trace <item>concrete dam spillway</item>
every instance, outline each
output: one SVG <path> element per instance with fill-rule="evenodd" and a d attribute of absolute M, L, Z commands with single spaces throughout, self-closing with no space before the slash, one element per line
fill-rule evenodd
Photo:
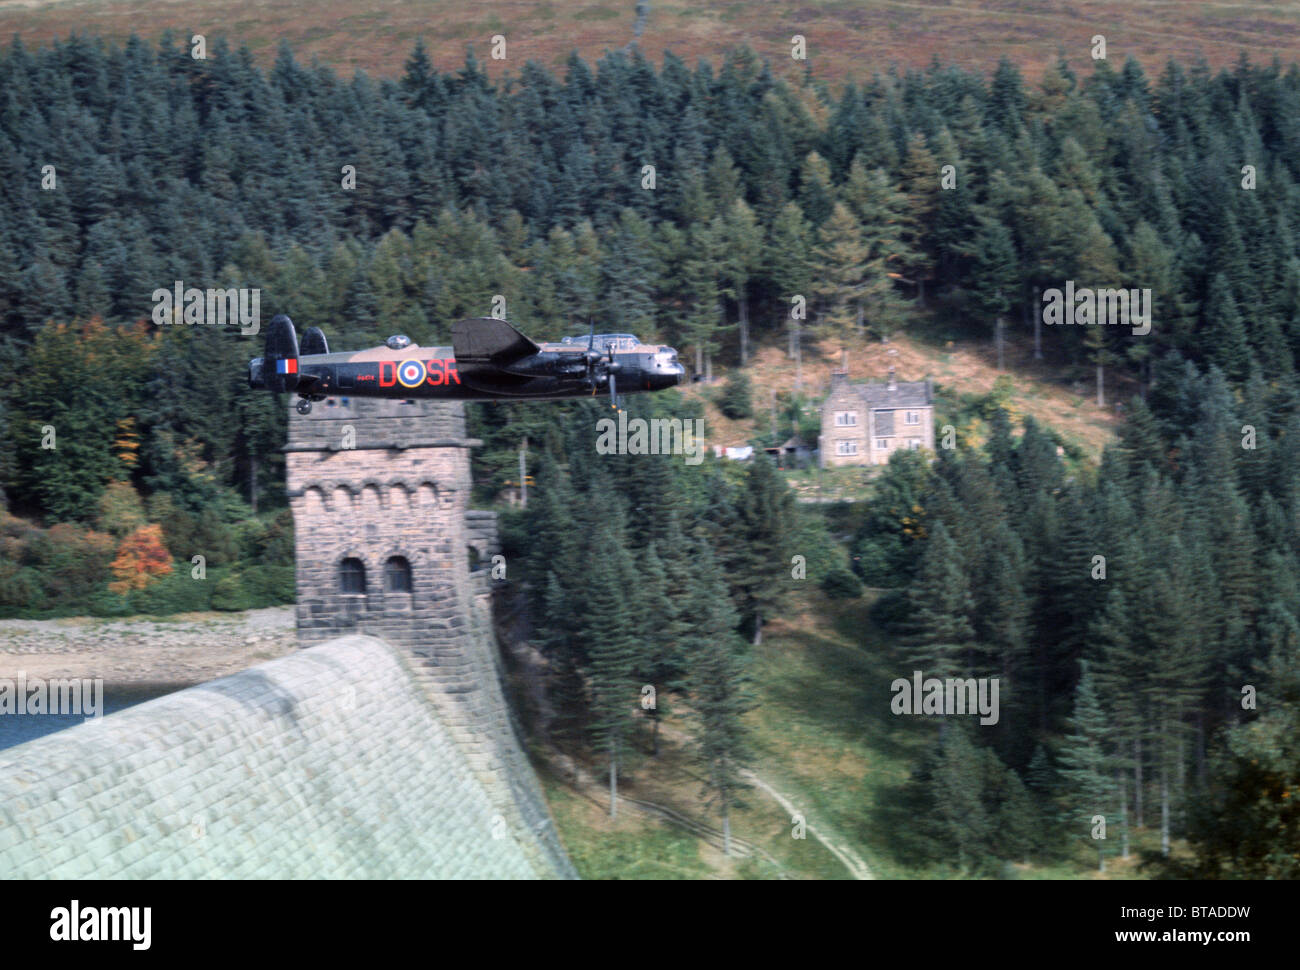
<path fill-rule="evenodd" d="M 288 486 L 296 533 L 298 652 L 0 752 L 0 872 L 11 878 L 572 878 L 577 876 L 561 845 L 504 696 L 492 624 L 490 570 L 471 568 L 471 558 L 486 566 L 497 552 L 494 514 L 469 510 L 469 441 L 460 403 L 338 400 L 289 419 Z"/>

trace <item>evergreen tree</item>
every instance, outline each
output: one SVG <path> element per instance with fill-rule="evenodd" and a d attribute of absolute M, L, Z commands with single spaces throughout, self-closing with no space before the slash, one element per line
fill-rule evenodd
<path fill-rule="evenodd" d="M 935 524 L 926 543 L 916 578 L 907 593 L 911 633 L 907 639 L 906 654 L 907 663 L 927 675 L 943 679 L 960 676 L 969 669 L 974 633 L 970 620 L 974 605 L 969 579 L 957 549 L 944 523 L 940 521 Z"/>
<path fill-rule="evenodd" d="M 766 620 L 777 615 L 789 592 L 789 568 L 788 543 L 793 524 L 793 494 L 765 454 L 754 456 L 746 472 L 744 487 L 736 504 L 736 550 L 730 565 L 730 580 L 741 616 L 752 631 L 752 643 L 761 644 L 763 627 Z"/>
<path fill-rule="evenodd" d="M 818 244 L 814 250 L 814 258 L 820 270 L 813 281 L 812 290 L 819 298 L 823 310 L 819 317 L 819 329 L 826 335 L 846 337 L 860 327 L 859 317 L 863 303 L 873 285 L 880 288 L 887 283 L 879 272 L 879 266 L 871 267 L 867 248 L 862 238 L 861 227 L 852 213 L 843 203 L 836 203 L 830 216 L 821 227 Z"/>
<path fill-rule="evenodd" d="M 1074 710 L 1069 723 L 1069 733 L 1063 738 L 1060 758 L 1061 764 L 1063 819 L 1071 836 L 1078 839 L 1091 838 L 1096 849 L 1099 871 L 1105 871 L 1106 842 L 1110 827 L 1115 824 L 1114 788 L 1109 765 L 1107 721 L 1095 692 L 1093 679 L 1086 662 L 1081 662 L 1081 675 L 1074 697 Z M 1101 816 L 1106 827 L 1106 837 L 1098 837 L 1096 816 Z"/>
<path fill-rule="evenodd" d="M 591 698 L 591 732 L 595 748 L 608 758 L 611 819 L 617 815 L 617 783 L 619 767 L 627 757 L 628 739 L 633 724 L 631 715 L 640 695 L 633 671 L 638 643 L 635 604 L 629 600 L 634 570 L 623 540 L 621 521 L 609 514 L 614 500 L 605 483 L 594 484 L 591 497 L 595 522 L 584 557 L 590 565 L 582 601 L 583 608 L 576 633 L 588 657 L 587 675 Z"/>
<path fill-rule="evenodd" d="M 717 596 L 723 577 L 710 549 L 703 544 L 698 551 L 692 612 L 696 619 L 691 666 L 692 697 L 699 725 L 697 741 L 700 761 L 704 774 L 704 791 L 708 806 L 719 811 L 724 835 L 724 854 L 730 854 L 730 811 L 747 785 L 742 778 L 750 756 L 748 738 L 741 716 L 753 706 L 743 643 L 735 633 L 736 617 L 725 597 Z"/>
<path fill-rule="evenodd" d="M 1207 335 L 1208 356 L 1233 380 L 1244 380 L 1250 365 L 1250 352 L 1245 328 L 1225 275 L 1220 273 L 1215 276 L 1210 288 L 1206 305 L 1205 331 Z"/>

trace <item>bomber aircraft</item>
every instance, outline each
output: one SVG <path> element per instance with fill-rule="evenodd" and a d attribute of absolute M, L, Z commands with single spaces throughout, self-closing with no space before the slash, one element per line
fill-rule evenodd
<path fill-rule="evenodd" d="M 282 314 L 273 317 L 267 331 L 264 356 L 249 361 L 249 387 L 299 394 L 298 412 L 309 414 L 313 402 L 333 396 L 478 400 L 559 400 L 590 396 L 607 387 L 612 407 L 618 408 L 618 394 L 661 390 L 681 383 L 685 372 L 675 350 L 667 346 L 642 344 L 633 334 L 595 332 L 554 342 L 535 343 L 504 320 L 490 317 L 465 319 L 452 324 L 452 347 L 420 347 L 403 334 L 389 337 L 384 345 L 360 351 L 330 353 L 322 330 L 308 327 L 300 345 L 290 318 Z"/>

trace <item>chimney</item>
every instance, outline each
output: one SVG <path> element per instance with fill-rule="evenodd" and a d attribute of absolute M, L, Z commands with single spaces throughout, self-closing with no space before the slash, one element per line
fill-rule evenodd
<path fill-rule="evenodd" d="M 895 368 L 891 365 L 888 371 L 888 382 L 887 389 L 891 392 L 897 391 L 897 385 L 895 377 Z"/>
<path fill-rule="evenodd" d="M 831 386 L 836 387 L 847 382 L 848 371 L 847 368 L 847 350 L 842 348 L 840 368 L 832 371 L 831 378 Z"/>

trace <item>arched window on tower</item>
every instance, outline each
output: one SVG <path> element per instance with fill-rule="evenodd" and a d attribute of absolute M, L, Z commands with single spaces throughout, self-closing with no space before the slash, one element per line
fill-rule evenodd
<path fill-rule="evenodd" d="M 410 593 L 412 589 L 411 567 L 407 559 L 400 556 L 393 556 L 388 559 L 385 566 L 386 586 L 387 591 L 391 592 Z"/>
<path fill-rule="evenodd" d="M 366 590 L 365 575 L 365 567 L 361 560 L 356 558 L 345 558 L 340 564 L 340 591 L 345 594 L 365 594 Z"/>

